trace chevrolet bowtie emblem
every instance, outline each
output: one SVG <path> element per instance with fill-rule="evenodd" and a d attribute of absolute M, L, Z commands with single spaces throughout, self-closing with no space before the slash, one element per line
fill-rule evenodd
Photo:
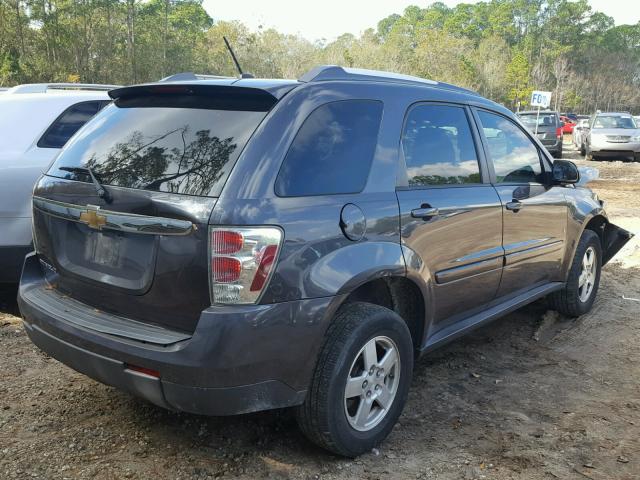
<path fill-rule="evenodd" d="M 100 230 L 106 223 L 107 217 L 98 213 L 99 207 L 89 206 L 88 207 L 87 211 L 80 214 L 79 220 L 87 225 L 93 229 Z"/>

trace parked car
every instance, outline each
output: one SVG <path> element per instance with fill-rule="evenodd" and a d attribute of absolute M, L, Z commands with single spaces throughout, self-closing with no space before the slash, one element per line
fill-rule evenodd
<path fill-rule="evenodd" d="M 625 112 L 600 112 L 592 116 L 589 130 L 585 140 L 585 152 L 588 159 L 596 160 L 601 159 L 620 159 L 625 158 L 640 159 L 640 128 L 630 114 Z"/>
<path fill-rule="evenodd" d="M 0 283 L 17 283 L 25 255 L 32 250 L 31 205 L 31 195 L 35 182 L 55 157 L 66 142 L 85 122 L 110 101 L 107 91 L 112 86 L 67 84 L 27 84 L 12 88 L 0 97 L 0 194 L 0 279 Z"/>
<path fill-rule="evenodd" d="M 522 122 L 542 143 L 553 156 L 561 159 L 563 150 L 563 142 L 562 123 L 557 112 L 553 111 L 522 111 L 517 114 Z"/>
<path fill-rule="evenodd" d="M 4 87 L 0 87 L 0 94 L 2 94 L 9 90 L 9 88 Z"/>
<path fill-rule="evenodd" d="M 301 429 L 313 442 L 340 455 L 353 456 L 369 451 L 390 433 L 406 402 L 415 357 L 546 295 L 554 309 L 573 317 L 590 311 L 597 292 L 601 268 L 628 241 L 630 234 L 610 223 L 596 194 L 578 185 L 579 173 L 573 162 L 552 159 L 537 137 L 529 133 L 509 110 L 466 89 L 408 76 L 331 66 L 314 68 L 298 81 L 257 79 L 185 80 L 120 88 L 109 92 L 113 101 L 70 141 L 33 190 L 35 252 L 26 258 L 19 290 L 19 303 L 29 337 L 43 351 L 86 375 L 139 396 L 165 408 L 210 415 L 226 415 L 294 406 Z"/>
<path fill-rule="evenodd" d="M 560 116 L 560 120 L 562 125 L 562 130 L 563 134 L 572 134 L 576 123 L 574 120 L 566 116 Z"/>
<path fill-rule="evenodd" d="M 589 118 L 584 119 L 580 119 L 573 130 L 572 136 L 572 140 L 574 144 L 580 151 L 581 155 L 585 155 L 586 151 L 585 146 L 585 138 L 588 133 L 589 129 Z"/>

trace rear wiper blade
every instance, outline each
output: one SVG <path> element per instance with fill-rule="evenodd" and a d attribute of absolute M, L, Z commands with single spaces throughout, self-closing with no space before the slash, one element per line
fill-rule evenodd
<path fill-rule="evenodd" d="M 73 172 L 85 172 L 89 174 L 90 178 L 96 189 L 98 196 L 104 200 L 108 203 L 112 203 L 112 198 L 110 194 L 106 189 L 97 179 L 92 169 L 88 167 L 58 167 L 62 170 Z"/>

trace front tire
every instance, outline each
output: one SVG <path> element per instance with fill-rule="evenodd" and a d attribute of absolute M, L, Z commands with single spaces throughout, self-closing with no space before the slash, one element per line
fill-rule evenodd
<path fill-rule="evenodd" d="M 366 452 L 382 442 L 392 430 L 405 405 L 413 369 L 413 345 L 410 333 L 405 322 L 395 312 L 383 307 L 367 303 L 359 302 L 345 305 L 338 312 L 327 332 L 325 343 L 321 351 L 305 401 L 296 411 L 298 423 L 304 434 L 314 443 L 337 454 L 348 457 L 354 457 Z"/>
<path fill-rule="evenodd" d="M 577 317 L 590 311 L 595 300 L 599 285 L 602 260 L 602 249 L 600 239 L 593 230 L 585 230 L 581 237 L 572 262 L 567 281 L 563 289 L 549 295 L 548 299 L 551 308 L 570 317 Z"/>

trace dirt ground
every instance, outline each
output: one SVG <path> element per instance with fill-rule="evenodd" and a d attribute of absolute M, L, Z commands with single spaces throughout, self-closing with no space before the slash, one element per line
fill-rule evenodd
<path fill-rule="evenodd" d="M 5 292 L 0 324 L 0 478 L 94 478 L 99 479 L 134 478 L 180 479 L 184 478 L 405 479 L 640 479 L 640 163 L 612 162 L 587 162 L 600 170 L 600 179 L 591 185 L 605 201 L 612 220 L 639 235 L 603 271 L 601 287 L 592 313 L 573 321 L 546 310 L 543 300 L 516 312 L 422 359 L 417 365 L 409 400 L 397 427 L 381 447 L 355 460 L 340 459 L 312 446 L 299 432 L 289 411 L 279 411 L 227 418 L 210 418 L 168 412 L 86 378 L 38 351 L 28 340 L 11 300 L 15 292 Z M 565 157 L 578 159 L 574 150 Z"/>

